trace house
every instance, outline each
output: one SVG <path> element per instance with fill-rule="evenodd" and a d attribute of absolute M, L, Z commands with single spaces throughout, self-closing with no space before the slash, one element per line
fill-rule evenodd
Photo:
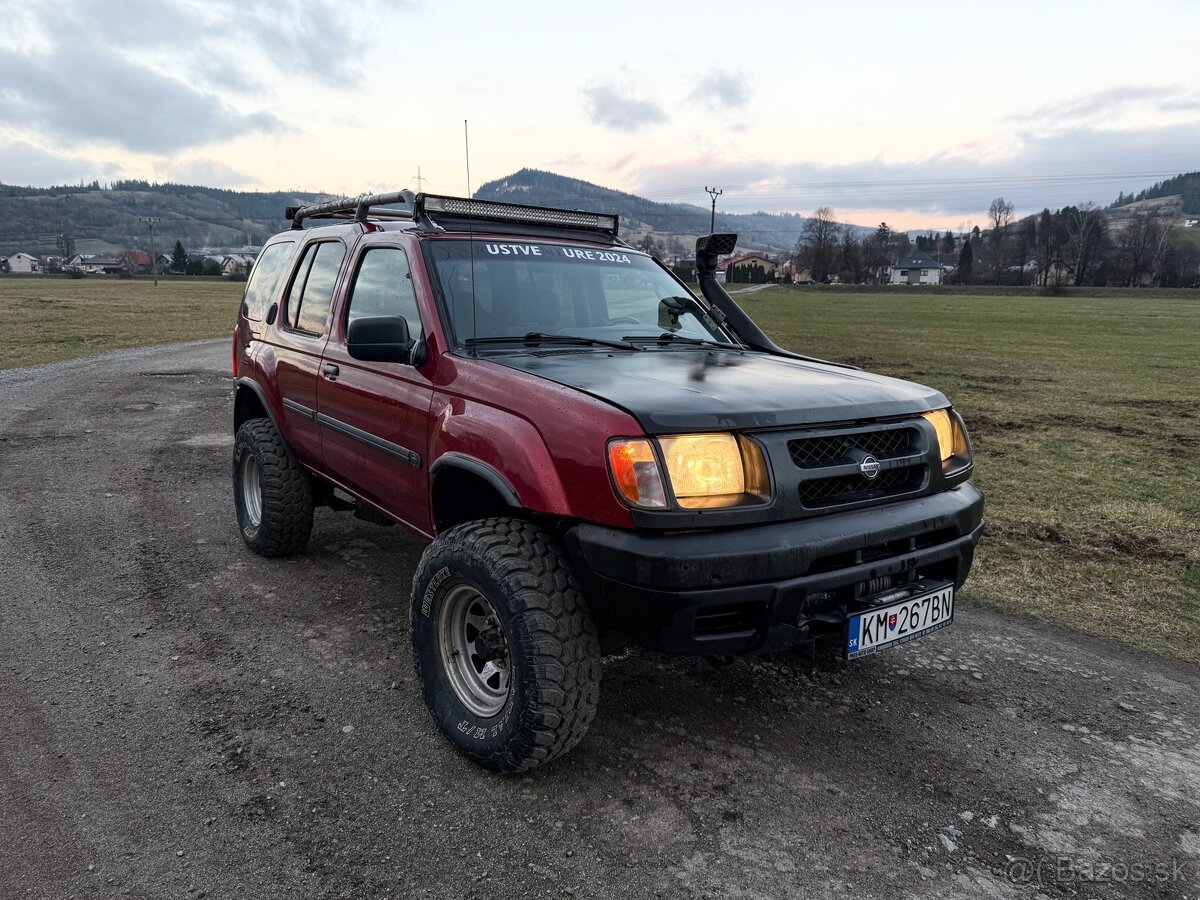
<path fill-rule="evenodd" d="M 98 255 L 91 255 L 77 254 L 68 261 L 66 268 L 73 271 L 89 274 L 118 274 L 126 269 L 120 259 Z"/>
<path fill-rule="evenodd" d="M 912 285 L 921 284 L 938 285 L 942 284 L 944 270 L 942 265 L 922 251 L 916 251 L 903 258 L 888 268 L 887 284 L 901 284 Z"/>
<path fill-rule="evenodd" d="M 248 275 L 255 261 L 255 256 L 247 254 L 231 254 L 225 256 L 221 262 L 221 271 L 223 276 L 228 278 L 240 275 Z"/>
<path fill-rule="evenodd" d="M 149 253 L 139 250 L 125 252 L 122 257 L 123 263 L 128 270 L 135 273 L 143 274 L 150 273 L 151 269 L 151 257 Z"/>
<path fill-rule="evenodd" d="M 1200 227 L 1200 219 L 1191 218 L 1184 221 L 1184 227 L 1189 228 Z"/>
<path fill-rule="evenodd" d="M 774 280 L 777 264 L 761 252 L 754 251 L 731 257 L 718 265 L 718 270 L 724 270 L 726 283 L 763 283 Z"/>
<path fill-rule="evenodd" d="M 23 274 L 36 273 L 41 271 L 40 263 L 37 257 L 27 253 L 19 252 L 9 257 L 7 261 L 10 272 L 16 274 Z"/>

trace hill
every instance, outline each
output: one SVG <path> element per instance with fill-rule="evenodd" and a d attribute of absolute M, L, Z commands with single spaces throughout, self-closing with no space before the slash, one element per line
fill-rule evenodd
<path fill-rule="evenodd" d="M 507 177 L 483 184 L 473 196 L 483 199 L 572 208 L 584 208 L 616 213 L 620 216 L 622 236 L 631 240 L 651 230 L 657 239 L 678 240 L 688 250 L 693 249 L 695 236 L 708 233 L 710 224 L 710 209 L 689 204 L 656 202 L 634 195 L 545 171 L 525 168 Z M 807 218 L 796 214 L 728 214 L 717 211 L 717 230 L 739 233 L 739 246 L 763 250 L 785 250 L 793 248 Z"/>
<path fill-rule="evenodd" d="M 0 185 L 0 255 L 22 251 L 35 254 L 55 254 L 59 234 L 69 229 L 80 252 L 105 253 L 148 246 L 148 231 L 140 216 L 159 217 L 156 233 L 159 249 L 168 249 L 179 239 L 187 248 L 255 246 L 287 225 L 283 216 L 285 206 L 325 199 L 325 194 L 282 192 L 246 192 L 187 185 L 124 181 L 103 188 L 95 182 L 90 185 L 37 188 Z"/>
<path fill-rule="evenodd" d="M 1162 200 L 1176 201 L 1182 213 L 1190 215 L 1200 215 L 1200 172 L 1180 173 L 1134 195 L 1121 195 L 1111 208 L 1118 208 L 1147 201 Z"/>

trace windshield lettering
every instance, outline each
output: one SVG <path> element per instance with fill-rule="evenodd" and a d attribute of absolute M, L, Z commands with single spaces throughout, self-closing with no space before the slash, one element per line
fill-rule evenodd
<path fill-rule="evenodd" d="M 488 253 L 495 255 L 507 255 L 542 256 L 542 249 L 539 245 L 525 244 L 486 244 L 485 247 Z"/>

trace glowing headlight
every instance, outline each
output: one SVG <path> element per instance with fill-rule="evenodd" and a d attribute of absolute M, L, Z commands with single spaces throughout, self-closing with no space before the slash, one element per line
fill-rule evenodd
<path fill-rule="evenodd" d="M 729 507 L 765 499 L 769 492 L 769 478 L 763 456 L 757 445 L 748 439 L 726 433 L 667 436 L 658 440 L 672 493 L 679 507 L 690 509 Z M 662 509 L 668 505 L 662 475 L 651 442 L 646 439 L 619 439 L 608 442 L 609 468 L 618 493 L 631 506 L 647 509 Z"/>
<path fill-rule="evenodd" d="M 940 457 L 945 472 L 958 471 L 970 463 L 972 453 L 965 426 L 960 416 L 951 409 L 941 409 L 922 414 L 924 418 L 933 426 L 936 433 Z"/>
<path fill-rule="evenodd" d="M 664 436 L 659 441 L 673 493 L 679 505 L 685 508 L 710 508 L 736 505 L 746 501 L 748 495 L 764 495 L 767 491 L 767 476 L 761 453 L 753 442 L 725 433 Z"/>

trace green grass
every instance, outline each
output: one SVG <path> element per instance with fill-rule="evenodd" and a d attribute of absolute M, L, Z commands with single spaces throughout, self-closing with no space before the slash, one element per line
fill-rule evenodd
<path fill-rule="evenodd" d="M 157 289 L 150 280 L 103 279 L 98 276 L 76 280 L 54 276 L 38 278 L 0 276 L 0 369 L 52 361 L 117 349 L 220 336 L 231 333 L 242 285 L 238 283 L 161 279 Z"/>
<path fill-rule="evenodd" d="M 964 598 L 1194 662 L 1200 662 L 1200 292 L 1194 298 L 1160 297 L 1143 291 L 1097 298 L 1061 298 L 858 293 L 851 289 L 815 292 L 773 288 L 738 300 L 781 345 L 812 355 L 854 363 L 878 372 L 921 382 L 945 392 L 968 422 L 976 450 L 976 481 L 987 494 L 987 529 Z"/>
<path fill-rule="evenodd" d="M 918 380 L 948 394 L 971 427 L 976 453 L 976 480 L 988 495 L 988 527 L 964 599 L 1123 641 L 1135 646 L 1200 664 L 1200 322 L 1200 298 L 1143 292 L 1064 298 L 895 292 L 865 293 L 850 289 L 793 291 L 771 288 L 738 299 L 781 344 L 805 353 L 855 363 L 881 373 Z M 241 284 L 164 280 L 156 290 L 150 281 L 0 277 L 0 369 L 121 348 L 224 335 L 231 329 Z"/>

